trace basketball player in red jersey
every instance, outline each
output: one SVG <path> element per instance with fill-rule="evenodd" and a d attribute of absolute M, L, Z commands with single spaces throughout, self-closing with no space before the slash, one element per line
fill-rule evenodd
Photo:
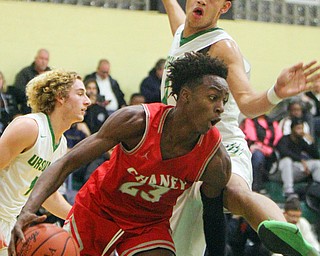
<path fill-rule="evenodd" d="M 169 78 L 172 83 L 172 92 L 177 98 L 176 107 L 157 103 L 126 107 L 110 116 L 99 131 L 78 144 L 69 153 L 47 169 L 39 179 L 22 211 L 12 232 L 10 247 L 10 255 L 15 255 L 14 245 L 18 238 L 23 238 L 22 229 L 33 222 L 42 222 L 45 216 L 38 217 L 34 214 L 46 198 L 57 189 L 70 173 L 81 165 L 88 163 L 115 146 L 110 160 L 103 163 L 93 174 L 77 195 L 74 205 L 64 226 L 70 231 L 80 247 L 81 255 L 110 255 L 115 249 L 120 256 L 175 256 L 175 249 L 171 234 L 169 220 L 177 198 L 196 181 L 203 181 L 201 189 L 205 213 L 210 204 L 210 199 L 220 195 L 230 177 L 230 159 L 221 142 L 221 136 L 215 125 L 219 120 L 228 99 L 227 68 L 222 62 L 199 53 L 186 53 L 184 57 L 170 64 Z"/>

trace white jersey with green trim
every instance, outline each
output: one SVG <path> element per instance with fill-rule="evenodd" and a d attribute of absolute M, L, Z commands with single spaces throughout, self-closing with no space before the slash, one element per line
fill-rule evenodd
<path fill-rule="evenodd" d="M 54 136 L 48 116 L 42 113 L 35 113 L 33 114 L 29 114 L 16 118 L 29 118 L 34 119 L 37 123 L 39 130 L 37 139 L 32 148 L 20 154 L 4 169 L 0 171 L 0 218 L 11 223 L 16 220 L 17 217 L 25 203 L 36 181 L 41 174 L 51 163 L 55 161 L 67 152 L 67 145 L 66 138 L 62 136 L 59 144 L 55 146 L 54 143 Z"/>
<path fill-rule="evenodd" d="M 218 28 L 215 28 L 200 32 L 187 38 L 182 38 L 184 25 L 181 25 L 177 30 L 174 36 L 173 42 L 166 61 L 165 70 L 162 78 L 161 91 L 162 102 L 166 104 L 175 105 L 176 103 L 174 97 L 170 95 L 171 91 L 170 85 L 167 76 L 168 63 L 182 56 L 187 52 L 198 52 L 222 40 L 230 40 L 234 41 L 230 35 L 222 29 Z M 221 121 L 216 125 L 222 135 L 223 140 L 223 144 L 230 143 L 244 139 L 244 135 L 239 126 L 238 118 L 239 120 L 240 111 L 231 93 L 229 99 L 224 109 L 224 112 L 221 117 Z M 250 64 L 243 58 L 245 70 L 248 76 L 250 72 Z"/>

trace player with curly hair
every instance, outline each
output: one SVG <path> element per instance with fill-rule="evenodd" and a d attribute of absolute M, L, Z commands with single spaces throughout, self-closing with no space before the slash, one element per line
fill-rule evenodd
<path fill-rule="evenodd" d="M 73 123 L 83 121 L 85 111 L 91 102 L 86 95 L 84 86 L 80 78 L 76 73 L 59 70 L 53 70 L 42 74 L 33 79 L 28 83 L 26 91 L 28 98 L 28 102 L 34 113 L 18 117 L 13 120 L 5 130 L 3 134 L 0 138 L 0 192 L 1 203 L 0 212 L 0 235 L 4 240 L 0 251 L 0 255 L 7 255 L 7 246 L 9 243 L 11 230 L 15 223 L 16 219 L 29 196 L 36 182 L 43 172 L 51 163 L 55 161 L 67 152 L 66 138 L 62 135 Z M 41 205 L 59 218 L 66 219 L 67 215 L 71 208 L 71 206 L 63 197 L 59 192 L 55 192 Z"/>

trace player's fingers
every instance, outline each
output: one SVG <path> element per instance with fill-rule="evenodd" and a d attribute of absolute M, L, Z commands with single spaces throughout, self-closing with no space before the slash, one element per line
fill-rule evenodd
<path fill-rule="evenodd" d="M 320 73 L 316 73 L 318 74 L 314 74 L 311 76 L 307 77 L 306 82 L 309 83 L 320 83 Z"/>
<path fill-rule="evenodd" d="M 318 62 L 314 60 L 310 62 L 305 65 L 303 65 L 303 69 L 304 71 L 308 69 L 312 66 Z"/>
<path fill-rule="evenodd" d="M 320 65 L 318 65 L 308 70 L 305 70 L 304 73 L 307 77 L 308 76 L 315 73 L 319 70 L 320 70 Z"/>
<path fill-rule="evenodd" d="M 2 249 L 8 246 L 6 243 L 5 238 L 5 237 L 0 231 L 0 252 L 1 250 Z"/>
<path fill-rule="evenodd" d="M 316 91 L 316 92 L 320 91 L 320 74 L 317 74 L 311 77 L 312 78 L 307 79 L 307 86 L 302 90 L 305 91 Z"/>
<path fill-rule="evenodd" d="M 21 228 L 20 228 L 16 225 L 13 230 L 12 229 L 10 241 L 8 249 L 8 255 L 11 256 L 16 256 L 16 251 L 15 249 L 16 243 L 20 238 L 23 243 L 25 240 L 25 238 Z"/>
<path fill-rule="evenodd" d="M 36 222 L 39 223 L 44 222 L 47 217 L 46 215 L 40 215 L 42 216 L 37 216 L 37 218 L 32 222 Z"/>
<path fill-rule="evenodd" d="M 10 256 L 16 256 L 16 252 L 15 247 L 18 240 L 20 239 L 22 243 L 25 243 L 26 241 L 24 236 L 23 229 L 30 225 L 32 223 L 37 222 L 35 223 L 43 222 L 47 217 L 46 215 L 38 216 L 34 214 L 32 214 L 28 216 L 23 220 L 17 221 L 17 222 L 13 229 L 11 233 L 11 237 L 10 242 L 8 249 L 8 252 Z"/>

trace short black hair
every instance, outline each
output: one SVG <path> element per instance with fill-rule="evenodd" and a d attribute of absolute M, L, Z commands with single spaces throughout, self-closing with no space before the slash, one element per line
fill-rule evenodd
<path fill-rule="evenodd" d="M 287 211 L 291 211 L 289 210 L 296 211 L 301 211 L 301 206 L 299 198 L 296 196 L 289 196 L 284 205 L 284 210 Z"/>
<path fill-rule="evenodd" d="M 292 130 L 295 126 L 299 125 L 304 124 L 304 120 L 301 118 L 300 118 L 294 117 L 296 118 L 292 118 L 290 127 L 291 127 Z"/>
<path fill-rule="evenodd" d="M 182 87 L 187 85 L 191 88 L 195 87 L 201 83 L 204 76 L 209 75 L 214 75 L 226 79 L 228 74 L 228 68 L 221 59 L 210 57 L 209 55 L 196 52 L 190 52 L 184 54 L 184 56 L 174 61 L 169 63 L 168 70 L 168 78 L 170 82 L 170 86 L 172 90 L 171 94 L 178 96 Z"/>
<path fill-rule="evenodd" d="M 140 93 L 132 93 L 130 97 L 130 101 L 131 100 L 135 97 L 143 97 L 145 96 Z"/>
<path fill-rule="evenodd" d="M 290 111 L 292 107 L 292 106 L 297 104 L 301 106 L 302 109 L 303 107 L 303 103 L 300 99 L 294 98 L 292 98 L 289 102 L 287 106 L 287 110 Z"/>

